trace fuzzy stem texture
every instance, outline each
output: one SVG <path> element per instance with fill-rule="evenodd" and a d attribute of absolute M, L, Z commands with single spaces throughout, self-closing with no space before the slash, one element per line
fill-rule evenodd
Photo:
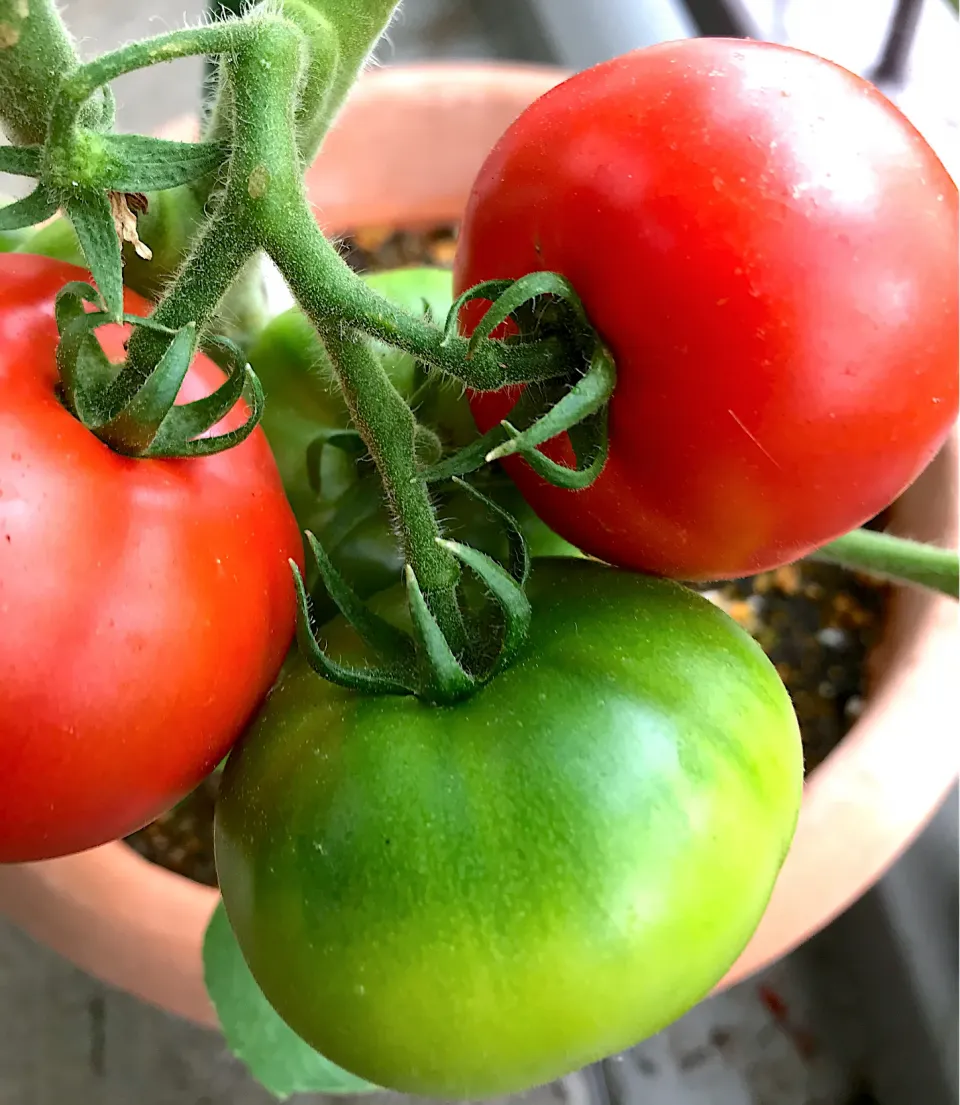
<path fill-rule="evenodd" d="M 908 583 L 938 591 L 955 598 L 960 590 L 960 569 L 956 550 L 947 549 L 870 530 L 858 529 L 839 538 L 816 551 L 814 558 L 839 564 L 850 569 L 859 570 L 894 581 Z"/>

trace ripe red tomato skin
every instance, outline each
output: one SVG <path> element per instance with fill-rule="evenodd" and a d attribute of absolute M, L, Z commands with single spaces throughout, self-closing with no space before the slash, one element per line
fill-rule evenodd
<path fill-rule="evenodd" d="M 132 832 L 181 798 L 220 761 L 271 684 L 287 651 L 294 626 L 295 602 L 287 557 L 302 557 L 299 535 L 265 439 L 259 430 L 235 449 L 208 458 L 170 461 L 126 458 L 113 452 L 69 414 L 56 398 L 54 296 L 64 282 L 88 276 L 73 266 L 29 255 L 0 256 L 0 762 L 0 862 L 33 861 L 82 850 Z M 212 362 L 198 356 L 187 377 L 179 401 L 206 395 L 224 376 Z M 119 358 L 124 330 L 115 326 L 99 331 L 110 356 Z M 149 305 L 130 293 L 126 309 L 146 314 Z M 235 409 L 218 429 L 239 425 L 245 412 Z"/>
<path fill-rule="evenodd" d="M 605 472 L 587 491 L 565 492 L 547 486 L 518 460 L 506 464 L 542 520 L 579 548 L 622 566 L 693 580 L 743 575 L 788 562 L 870 518 L 899 494 L 930 461 L 957 417 L 957 190 L 943 166 L 913 127 L 870 84 L 821 58 L 769 44 L 704 38 L 652 47 L 580 73 L 536 102 L 508 130 L 479 173 L 464 219 L 455 269 L 456 293 L 484 279 L 550 269 L 569 277 L 617 361 L 619 384 L 610 408 L 611 449 Z M 478 427 L 485 431 L 507 414 L 513 398 L 502 392 L 470 397 Z M 543 450 L 570 461 L 565 441 Z"/>

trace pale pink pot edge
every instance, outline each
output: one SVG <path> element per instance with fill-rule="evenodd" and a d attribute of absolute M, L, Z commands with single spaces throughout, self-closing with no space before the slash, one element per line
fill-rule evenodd
<path fill-rule="evenodd" d="M 842 744 L 808 780 L 798 830 L 768 909 L 751 942 L 722 985 L 740 980 L 804 941 L 872 885 L 926 824 L 957 777 L 957 752 L 943 719 L 956 715 L 956 665 L 960 640 L 956 603 L 921 592 L 900 591 L 884 647 L 877 657 L 877 681 L 866 711 Z M 457 218 L 485 151 L 526 104 L 564 77 L 561 71 L 540 67 L 440 63 L 371 71 L 358 85 L 308 179 L 320 223 L 333 232 L 363 226 L 438 222 Z M 204 1025 L 217 1023 L 204 987 L 201 952 L 204 930 L 217 901 L 216 892 L 153 866 L 119 842 L 80 855 L 36 864 L 0 868 L 0 909 L 28 932 L 87 971 L 154 1004 Z M 958 485 L 956 437 L 896 506 L 895 527 L 903 533 L 944 544 L 956 545 Z M 196 127 L 190 119 L 165 130 L 168 137 L 192 137 Z"/>

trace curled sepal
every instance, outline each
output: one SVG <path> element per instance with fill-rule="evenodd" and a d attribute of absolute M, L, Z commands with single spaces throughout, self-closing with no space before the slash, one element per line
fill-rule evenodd
<path fill-rule="evenodd" d="M 486 464 L 489 453 L 508 438 L 509 434 L 505 426 L 500 423 L 479 438 L 454 453 L 423 470 L 422 477 L 428 483 L 438 482 L 468 474 L 481 468 Z"/>
<path fill-rule="evenodd" d="M 29 177 L 38 177 L 41 171 L 42 147 L 34 145 L 30 146 L 0 145 L 0 172 Z"/>
<path fill-rule="evenodd" d="M 95 288 L 85 282 L 73 281 L 61 287 L 55 301 L 55 319 L 60 337 L 56 354 L 61 396 L 66 406 L 90 429 L 103 421 L 104 396 L 111 386 L 118 368 L 110 362 L 95 336 L 94 330 L 108 321 L 101 296 Z M 88 312 L 85 305 L 95 308 Z"/>
<path fill-rule="evenodd" d="M 25 197 L 0 209 L 0 231 L 18 230 L 47 220 L 57 213 L 60 204 L 41 185 Z"/>
<path fill-rule="evenodd" d="M 159 428 L 154 439 L 142 455 L 152 457 L 191 457 L 206 456 L 227 450 L 239 444 L 249 436 L 260 422 L 264 405 L 264 395 L 261 383 L 238 346 L 221 336 L 205 338 L 206 344 L 215 346 L 226 354 L 228 379 L 210 395 L 186 404 L 172 406 Z M 248 417 L 239 427 L 216 435 L 205 436 L 241 399 L 245 399 L 249 409 Z"/>
<path fill-rule="evenodd" d="M 459 335 L 459 318 L 461 310 L 467 303 L 477 299 L 494 301 L 505 292 L 514 282 L 508 279 L 492 279 L 480 283 L 468 289 L 455 299 L 448 311 L 443 329 L 442 343 L 446 344 Z"/>
<path fill-rule="evenodd" d="M 468 698 L 477 688 L 477 679 L 466 671 L 450 647 L 438 623 L 429 609 L 412 567 L 408 564 L 404 570 L 408 603 L 414 635 L 421 661 L 422 683 L 417 695 L 438 704 L 449 704 Z"/>
<path fill-rule="evenodd" d="M 511 431 L 516 432 L 512 423 L 519 421 L 526 425 L 536 417 L 538 409 L 545 400 L 547 392 L 531 385 L 522 391 L 517 402 L 510 412 L 511 422 L 505 422 L 493 427 L 479 438 L 447 457 L 426 468 L 422 474 L 427 483 L 437 482 L 468 474 L 482 468 L 488 461 L 488 456 L 500 445 L 509 439 Z"/>
<path fill-rule="evenodd" d="M 493 666 L 485 675 L 483 681 L 487 680 L 512 662 L 517 656 L 527 637 L 531 619 L 531 608 L 521 583 L 503 567 L 490 557 L 476 549 L 456 542 L 440 538 L 437 543 L 471 569 L 481 580 L 500 607 L 504 621 L 504 628 L 499 651 Z"/>
<path fill-rule="evenodd" d="M 309 597 L 298 565 L 291 559 L 289 563 L 292 571 L 297 595 L 297 624 L 296 635 L 299 649 L 314 671 L 331 682 L 354 691 L 371 694 L 394 694 L 403 695 L 411 693 L 411 688 L 387 670 L 374 667 L 358 668 L 344 665 L 334 660 L 323 650 L 312 627 L 309 606 Z"/>
<path fill-rule="evenodd" d="M 118 412 L 94 427 L 98 437 L 116 451 L 129 455 L 147 455 L 156 441 L 163 423 L 170 415 L 196 349 L 196 326 L 190 322 L 175 333 L 155 369 Z M 121 371 L 118 383 L 124 378 Z"/>
<path fill-rule="evenodd" d="M 547 295 L 555 297 L 566 304 L 581 327 L 586 331 L 591 329 L 582 303 L 570 282 L 558 274 L 551 272 L 533 272 L 511 283 L 495 300 L 474 329 L 468 343 L 467 357 L 475 355 L 479 344 L 491 336 L 493 332 L 521 307 L 532 300 Z M 478 298 L 475 292 L 472 298 Z"/>
<path fill-rule="evenodd" d="M 534 472 L 551 485 L 566 490 L 581 490 L 591 485 L 599 476 L 606 462 L 608 450 L 607 412 L 605 408 L 586 421 L 570 428 L 568 435 L 577 460 L 577 466 L 573 468 L 559 464 L 546 456 L 535 447 L 517 452 Z M 508 423 L 503 423 L 510 434 L 519 437 L 521 432 Z"/>
<path fill-rule="evenodd" d="M 588 370 L 560 400 L 544 415 L 529 426 L 489 452 L 486 457 L 488 463 L 516 453 L 528 455 L 531 450 L 588 419 L 606 406 L 612 396 L 616 383 L 616 371 L 612 355 L 599 341 L 594 350 Z"/>
<path fill-rule="evenodd" d="M 483 494 L 472 485 L 458 477 L 452 481 L 483 504 L 487 509 L 504 523 L 509 547 L 509 558 L 508 569 L 511 575 L 522 588 L 526 584 L 530 570 L 530 557 L 527 542 L 516 519 L 502 506 Z"/>
<path fill-rule="evenodd" d="M 412 668 L 414 663 L 414 651 L 411 637 L 372 611 L 336 569 L 323 547 L 312 532 L 306 531 L 306 538 L 317 565 L 323 583 L 330 597 L 347 620 L 366 643 L 380 653 L 395 669 Z"/>

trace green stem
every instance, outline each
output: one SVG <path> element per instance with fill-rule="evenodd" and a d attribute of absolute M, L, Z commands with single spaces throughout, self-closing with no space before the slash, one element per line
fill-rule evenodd
<path fill-rule="evenodd" d="M 230 36 L 224 41 L 225 24 L 201 28 L 212 37 L 192 40 L 201 52 L 214 52 L 230 44 L 232 66 L 250 78 L 234 81 L 233 93 L 236 101 L 234 145 L 225 190 L 213 217 L 207 222 L 170 288 L 161 299 L 153 316 L 155 321 L 174 330 L 193 320 L 201 334 L 244 265 L 262 246 L 262 207 L 281 202 L 277 187 L 282 177 L 286 191 L 302 196 L 298 160 L 289 160 L 289 139 L 293 126 L 293 97 L 300 65 L 300 34 L 294 27 L 275 19 L 261 18 L 233 26 Z M 152 330 L 137 328 L 129 343 L 126 371 L 147 379 L 165 348 L 162 338 Z M 237 27 L 244 27 L 243 35 L 234 33 Z"/>
<path fill-rule="evenodd" d="M 570 374 L 580 360 L 559 338 L 526 344 L 487 343 L 496 350 L 495 358 L 467 357 L 467 340 L 457 336 L 446 339 L 440 327 L 413 315 L 378 294 L 350 268 L 318 226 L 307 204 L 286 211 L 286 224 L 271 235 L 267 248 L 303 308 L 319 326 L 321 320 L 337 321 L 399 349 L 476 390 L 496 390 L 512 384 L 543 381 Z"/>
<path fill-rule="evenodd" d="M 447 641 L 454 651 L 462 650 L 466 642 L 465 628 L 457 599 L 459 568 L 455 559 L 437 543 L 442 533 L 415 455 L 416 419 L 370 350 L 364 338 L 354 332 L 345 333 L 338 324 L 321 321 L 318 330 L 330 356 L 355 425 L 368 448 L 380 474 L 391 510 L 398 524 L 399 536 L 406 563 L 413 568 L 424 596 Z"/>
<path fill-rule="evenodd" d="M 71 144 L 78 113 L 97 89 L 128 73 L 157 64 L 195 55 L 228 51 L 255 32 L 256 22 L 230 22 L 176 31 L 122 47 L 79 67 L 61 84 L 50 118 L 50 145 Z M 52 87 L 63 77 L 61 72 Z"/>
<path fill-rule="evenodd" d="M 79 66 L 79 59 L 55 6 L 50 0 L 0 0 L 0 121 L 10 140 L 19 145 L 42 144 L 46 136 L 54 96 L 61 80 Z M 91 126 L 108 121 L 112 102 L 109 98 L 102 98 L 86 107 L 84 123 Z"/>
<path fill-rule="evenodd" d="M 415 455 L 416 418 L 362 338 L 329 314 L 310 311 L 324 277 L 314 252 L 318 238 L 325 242 L 309 212 L 299 168 L 294 110 L 298 73 L 297 41 L 288 25 L 274 25 L 254 42 L 242 46 L 228 59 L 227 70 L 235 106 L 235 142 L 226 194 L 218 221 L 239 228 L 247 241 L 284 258 L 288 281 L 327 345 L 357 427 L 378 468 L 397 523 L 401 545 L 434 614 L 454 649 L 463 645 L 465 633 L 455 593 L 460 570 L 454 558 L 435 542 L 441 532 Z M 169 319 L 169 299 L 195 310 L 195 298 L 174 288 L 156 313 Z"/>
<path fill-rule="evenodd" d="M 956 551 L 892 536 L 888 534 L 862 529 L 858 529 L 839 538 L 813 553 L 815 559 L 833 562 L 852 569 L 857 569 L 897 582 L 906 582 L 941 592 L 957 599 L 960 589 L 960 570 Z"/>

